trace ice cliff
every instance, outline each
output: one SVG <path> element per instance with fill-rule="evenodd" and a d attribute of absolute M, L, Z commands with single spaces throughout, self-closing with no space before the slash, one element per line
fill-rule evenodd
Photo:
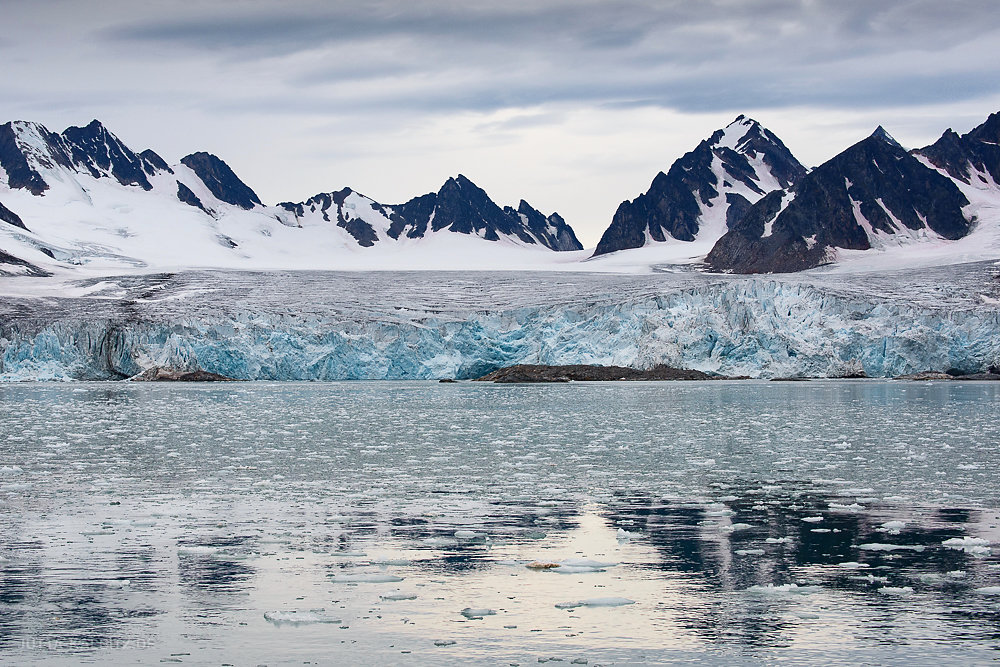
<path fill-rule="evenodd" d="M 0 380 L 116 379 L 130 376 L 152 366 L 204 370 L 245 380 L 303 380 L 468 378 L 511 364 L 610 364 L 643 368 L 661 364 L 724 374 L 760 377 L 792 375 L 832 376 L 863 371 L 871 376 L 891 376 L 928 369 L 976 371 L 1000 362 L 1000 310 L 996 307 L 999 285 L 992 265 L 978 264 L 970 268 L 896 276 L 825 279 L 581 276 L 507 274 L 475 276 L 431 275 L 387 274 L 376 276 L 312 273 L 307 284 L 291 283 L 290 274 L 221 274 L 161 277 L 155 285 L 135 279 L 129 284 L 108 281 L 86 288 L 88 295 L 62 299 L 0 297 Z"/>

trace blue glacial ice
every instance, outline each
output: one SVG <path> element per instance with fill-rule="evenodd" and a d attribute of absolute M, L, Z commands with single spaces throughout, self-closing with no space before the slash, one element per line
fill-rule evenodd
<path fill-rule="evenodd" d="M 566 274 L 259 274 L 210 272 L 103 280 L 105 289 L 74 298 L 0 297 L 0 380 L 116 379 L 131 376 L 153 366 L 203 370 L 247 380 L 323 380 L 471 378 L 511 364 L 611 364 L 644 368 L 660 364 L 728 375 L 773 376 L 835 376 L 863 372 L 871 376 L 892 376 L 930 369 L 976 371 L 1000 364 L 1000 315 L 992 266 L 980 265 L 875 277 L 834 276 L 731 278 L 694 275 L 609 276 Z"/>

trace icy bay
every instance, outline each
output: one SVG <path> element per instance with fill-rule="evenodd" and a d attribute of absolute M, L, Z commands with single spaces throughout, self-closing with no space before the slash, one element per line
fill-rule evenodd
<path fill-rule="evenodd" d="M 574 384 L 537 386 L 403 382 L 153 385 L 102 383 L 0 385 L 0 663 L 151 662 L 198 664 L 526 664 L 561 659 L 563 664 L 660 663 L 686 659 L 720 663 L 984 662 L 997 658 L 1000 595 L 999 384 L 993 383 L 865 381 Z"/>

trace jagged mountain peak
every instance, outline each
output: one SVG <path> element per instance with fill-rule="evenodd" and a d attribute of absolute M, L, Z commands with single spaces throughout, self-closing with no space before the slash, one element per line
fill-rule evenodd
<path fill-rule="evenodd" d="M 839 249 L 861 250 L 913 243 L 922 240 L 958 239 L 969 232 L 972 221 L 964 215 L 963 208 L 970 203 L 953 182 L 908 153 L 880 126 L 875 132 L 814 169 L 789 189 L 773 192 L 755 204 L 718 242 L 706 258 L 712 270 L 743 273 L 788 272 L 811 268 L 836 259 Z"/>
<path fill-rule="evenodd" d="M 653 180 L 648 191 L 634 200 L 622 202 L 595 251 L 594 256 L 674 240 L 689 242 L 698 240 L 713 242 L 724 234 L 729 224 L 768 192 L 789 186 L 806 173 L 805 169 L 778 138 L 754 119 L 740 115 L 673 163 L 667 172 L 660 171 Z"/>
<path fill-rule="evenodd" d="M 887 132 L 883 126 L 879 125 L 868 138 L 886 143 L 892 146 L 902 148 L 901 144 L 891 135 Z"/>
<path fill-rule="evenodd" d="M 191 169 L 208 188 L 212 195 L 221 201 L 248 210 L 263 204 L 254 191 L 235 175 L 232 169 L 223 160 L 211 153 L 200 151 L 188 155 L 181 159 L 181 164 Z"/>

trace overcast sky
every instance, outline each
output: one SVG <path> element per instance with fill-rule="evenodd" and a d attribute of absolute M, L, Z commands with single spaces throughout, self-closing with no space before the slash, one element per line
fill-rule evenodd
<path fill-rule="evenodd" d="M 464 172 L 503 206 L 524 198 L 546 213 L 559 210 L 587 246 L 594 246 L 620 202 L 644 192 L 655 174 L 741 112 L 754 117 L 777 134 L 804 163 L 815 166 L 882 124 L 906 146 L 930 144 L 947 126 L 964 133 L 1000 107 L 1000 10 L 996 0 L 389 0 L 375 1 L 213 0 L 166 2 L 127 0 L 0 0 L 0 120 L 34 119 L 57 131 L 98 118 L 135 150 L 151 147 L 170 162 L 199 149 L 219 154 L 269 204 L 350 186 L 384 203 L 397 203 L 435 189 L 449 176 Z"/>

